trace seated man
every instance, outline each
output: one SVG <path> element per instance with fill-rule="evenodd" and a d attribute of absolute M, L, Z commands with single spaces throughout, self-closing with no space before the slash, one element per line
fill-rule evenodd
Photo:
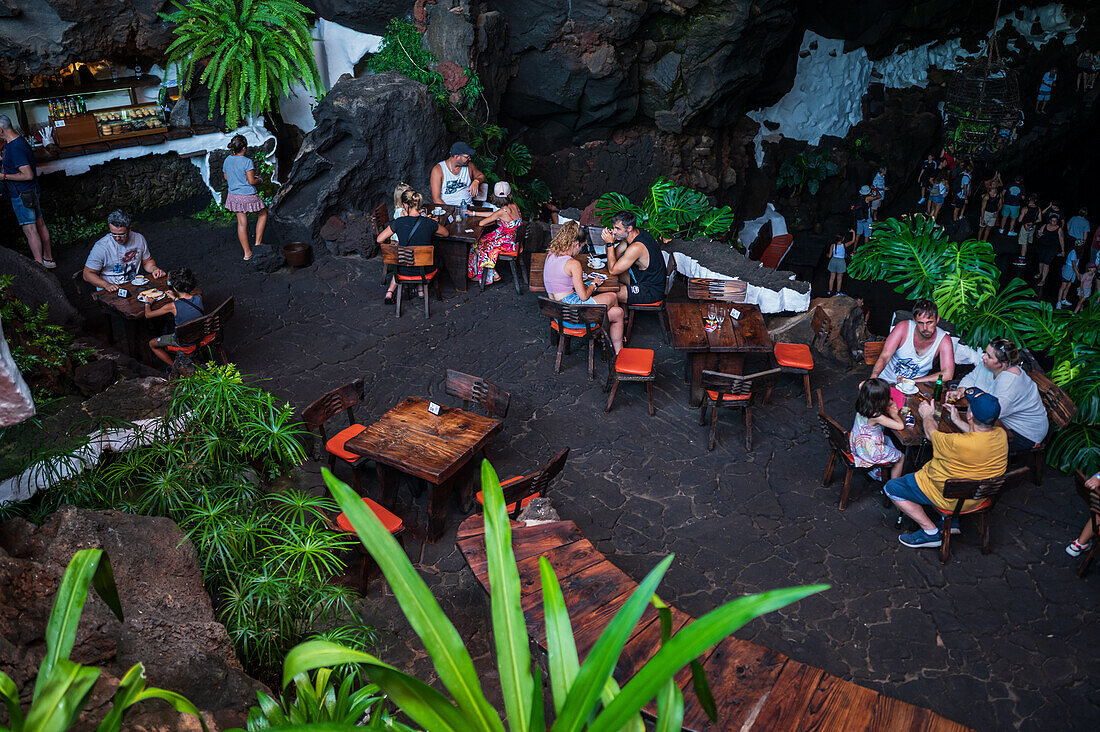
<path fill-rule="evenodd" d="M 924 434 L 932 442 L 933 458 L 918 471 L 887 482 L 883 490 L 900 510 L 920 526 L 917 531 L 899 536 L 900 542 L 909 547 L 940 547 L 942 542 L 940 530 L 924 511 L 923 506 L 931 506 L 948 511 L 953 510 L 955 501 L 943 498 L 943 490 L 946 479 L 982 479 L 1000 476 L 1005 472 L 1008 462 L 1008 446 L 1005 431 L 995 424 L 1000 414 L 1000 405 L 995 397 L 975 388 L 969 398 L 970 409 L 964 422 L 953 404 L 945 406 L 952 421 L 962 432 L 948 433 L 938 431 L 932 403 L 923 400 L 918 409 Z M 962 510 L 973 508 L 980 501 L 967 501 Z"/>
<path fill-rule="evenodd" d="M 929 300 L 923 299 L 916 302 L 913 308 L 913 320 L 901 322 L 895 325 L 885 342 L 881 353 L 871 372 L 871 378 L 880 378 L 894 384 L 905 377 L 918 382 L 934 381 L 941 375 L 946 382 L 954 375 L 954 359 L 952 342 L 945 331 L 938 327 L 939 318 L 937 306 Z M 930 373 L 933 361 L 938 354 L 941 371 Z"/>
<path fill-rule="evenodd" d="M 180 347 L 194 344 L 177 342 L 174 330 L 177 326 L 202 317 L 206 314 L 201 295 L 196 293 L 197 283 L 194 275 L 189 268 L 180 268 L 169 273 L 168 284 L 165 290 L 167 296 L 163 302 L 155 305 L 145 302 L 145 318 L 154 318 L 166 315 L 171 315 L 170 327 L 172 332 L 149 341 L 149 347 L 157 358 L 171 367 L 174 361 L 173 356 L 167 351 L 168 347 Z"/>
<path fill-rule="evenodd" d="M 1012 341 L 998 337 L 990 343 L 982 354 L 981 363 L 969 374 L 962 379 L 954 392 L 948 392 L 956 398 L 968 395 L 972 387 L 997 397 L 1001 408 L 1000 419 L 1007 433 L 1010 453 L 1028 449 L 1043 441 L 1049 429 L 1048 415 L 1036 384 L 1019 366 L 1019 351 Z"/>
<path fill-rule="evenodd" d="M 156 264 L 149 252 L 146 240 L 141 234 L 131 231 L 131 220 L 128 214 L 120 210 L 115 210 L 107 218 L 110 233 L 94 243 L 84 266 L 83 279 L 98 288 L 113 292 L 132 280 L 144 269 L 154 278 L 162 277 L 164 273 Z"/>
<path fill-rule="evenodd" d="M 468 206 L 472 205 L 473 197 L 478 193 L 481 183 L 485 181 L 485 175 L 470 161 L 476 150 L 460 140 L 451 146 L 448 158 L 433 166 L 430 176 L 433 203 L 459 206 L 464 203 Z"/>
<path fill-rule="evenodd" d="M 621 211 L 612 217 L 614 229 L 603 229 L 602 240 L 607 244 L 608 272 L 613 276 L 629 273 L 629 280 L 619 288 L 618 303 L 645 304 L 659 302 L 664 299 L 666 270 L 663 253 L 652 235 L 636 226 L 636 215 L 629 211 Z M 626 244 L 625 250 L 618 252 L 618 246 L 621 242 Z"/>

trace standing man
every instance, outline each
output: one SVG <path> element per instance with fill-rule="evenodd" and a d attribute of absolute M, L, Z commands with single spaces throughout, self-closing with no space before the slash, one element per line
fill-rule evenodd
<path fill-rule="evenodd" d="M 604 228 L 602 232 L 603 241 L 607 244 L 608 270 L 610 275 L 615 276 L 629 273 L 629 280 L 619 288 L 618 299 L 621 304 L 644 304 L 657 303 L 664 299 L 665 281 L 665 262 L 661 249 L 651 234 L 636 227 L 636 215 L 629 211 L 621 211 L 613 216 L 613 229 Z M 624 242 L 628 244 L 622 254 L 618 254 L 617 245 Z"/>
<path fill-rule="evenodd" d="M 935 178 L 939 169 L 939 164 L 934 153 L 929 153 L 921 167 L 918 177 L 918 184 L 921 196 L 918 205 L 924 204 L 928 196 L 928 190 Z"/>
<path fill-rule="evenodd" d="M 1011 236 L 1016 236 L 1015 226 L 1020 216 L 1026 193 L 1023 184 L 1022 176 L 1016 175 L 1014 180 L 1006 189 L 1004 193 L 999 224 L 999 233 Z"/>
<path fill-rule="evenodd" d="M 925 512 L 923 506 L 932 506 L 941 511 L 953 511 L 955 502 L 943 496 L 944 483 L 949 479 L 967 479 L 978 480 L 997 477 L 1005 472 L 1008 462 L 1008 444 L 1005 431 L 996 425 L 1000 412 L 998 398 L 974 388 L 968 397 L 970 408 L 964 421 L 953 404 L 946 405 L 945 409 L 960 433 L 939 432 L 932 403 L 923 400 L 918 408 L 924 434 L 930 440 L 933 450 L 933 458 L 919 471 L 887 482 L 883 490 L 897 508 L 919 525 L 918 531 L 899 536 L 899 542 L 910 547 L 939 547 L 942 543 L 941 531 Z M 971 510 L 982 501 L 965 501 L 963 510 Z"/>
<path fill-rule="evenodd" d="M 884 344 L 883 349 L 872 370 L 870 378 L 881 378 L 893 384 L 904 378 L 910 378 L 917 382 L 935 381 L 941 374 L 945 382 L 953 378 L 955 364 L 952 340 L 945 331 L 938 327 L 938 309 L 932 301 L 922 298 L 913 305 L 913 319 L 896 324 Z M 938 354 L 940 362 L 940 372 L 930 373 L 933 361 Z"/>
<path fill-rule="evenodd" d="M 870 186 L 865 185 L 860 188 L 859 194 L 852 209 L 855 220 L 856 240 L 856 250 L 872 234 L 872 217 L 871 206 L 874 200 L 881 199 L 881 195 L 873 193 Z"/>
<path fill-rule="evenodd" d="M 0 136 L 4 141 L 0 178 L 5 183 L 17 221 L 26 237 L 34 259 L 48 269 L 54 269 L 56 265 L 53 259 L 49 232 L 43 217 L 40 202 L 40 191 L 32 149 L 25 139 L 14 130 L 11 119 L 6 115 L 0 114 Z"/>
<path fill-rule="evenodd" d="M 1069 219 L 1066 224 L 1066 233 L 1073 241 L 1073 247 L 1083 246 L 1087 240 L 1091 228 L 1091 224 L 1087 218 L 1088 213 L 1087 208 L 1083 207 L 1078 210 L 1077 214 Z"/>
<path fill-rule="evenodd" d="M 969 161 L 965 161 L 961 167 L 962 171 L 956 180 L 957 186 L 954 192 L 953 205 L 953 221 L 958 221 L 965 213 L 966 207 L 971 194 L 971 187 L 973 171 L 973 164 Z"/>
<path fill-rule="evenodd" d="M 84 266 L 83 279 L 94 286 L 112 292 L 117 292 L 119 286 L 131 281 L 144 269 L 155 279 L 165 274 L 156 264 L 149 251 L 145 237 L 139 233 L 131 231 L 131 220 L 128 214 L 117 209 L 108 216 L 109 233 L 94 243 Z"/>
<path fill-rule="evenodd" d="M 472 204 L 474 195 L 478 193 L 480 185 L 485 181 L 485 175 L 470 161 L 476 150 L 464 142 L 458 141 L 451 146 L 448 158 L 432 168 L 430 179 L 433 203 L 457 206 L 464 204 L 468 207 Z"/>
<path fill-rule="evenodd" d="M 873 193 L 878 197 L 871 201 L 871 213 L 872 221 L 879 221 L 878 212 L 887 189 L 886 180 L 886 175 L 887 169 L 885 165 L 880 165 L 877 170 L 873 178 L 871 186 Z"/>

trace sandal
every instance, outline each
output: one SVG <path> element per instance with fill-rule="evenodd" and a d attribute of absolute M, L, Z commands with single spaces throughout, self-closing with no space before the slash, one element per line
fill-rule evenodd
<path fill-rule="evenodd" d="M 249 254 L 249 255 L 243 257 L 243 261 L 249 261 L 253 258 L 253 254 Z"/>
<path fill-rule="evenodd" d="M 395 303 L 395 292 L 386 292 L 384 299 L 384 304 L 391 305 Z"/>

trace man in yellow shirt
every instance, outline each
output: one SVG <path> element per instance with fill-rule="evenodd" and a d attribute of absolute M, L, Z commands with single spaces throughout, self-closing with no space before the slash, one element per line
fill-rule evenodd
<path fill-rule="evenodd" d="M 899 536 L 900 543 L 910 547 L 940 547 L 942 542 L 941 531 L 928 516 L 922 506 L 931 506 L 950 512 L 955 504 L 943 497 L 944 482 L 948 479 L 982 479 L 1000 476 L 1005 472 L 1008 462 L 1008 442 L 1005 430 L 996 425 L 1000 412 L 1000 405 L 996 397 L 977 389 L 968 390 L 969 412 L 964 420 L 952 404 L 945 406 L 951 419 L 959 429 L 960 433 L 947 433 L 938 430 L 933 405 L 923 401 L 918 409 L 925 435 L 932 442 L 933 458 L 917 472 L 887 482 L 883 490 L 900 510 L 920 526 L 917 531 Z M 967 501 L 962 510 L 968 510 L 981 502 Z"/>

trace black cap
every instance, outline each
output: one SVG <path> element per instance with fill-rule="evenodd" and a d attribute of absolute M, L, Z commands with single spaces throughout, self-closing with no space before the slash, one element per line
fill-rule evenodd
<path fill-rule="evenodd" d="M 449 153 L 450 156 L 455 156 L 464 155 L 473 156 L 476 151 L 468 144 L 462 141 L 457 141 L 451 147 Z"/>

